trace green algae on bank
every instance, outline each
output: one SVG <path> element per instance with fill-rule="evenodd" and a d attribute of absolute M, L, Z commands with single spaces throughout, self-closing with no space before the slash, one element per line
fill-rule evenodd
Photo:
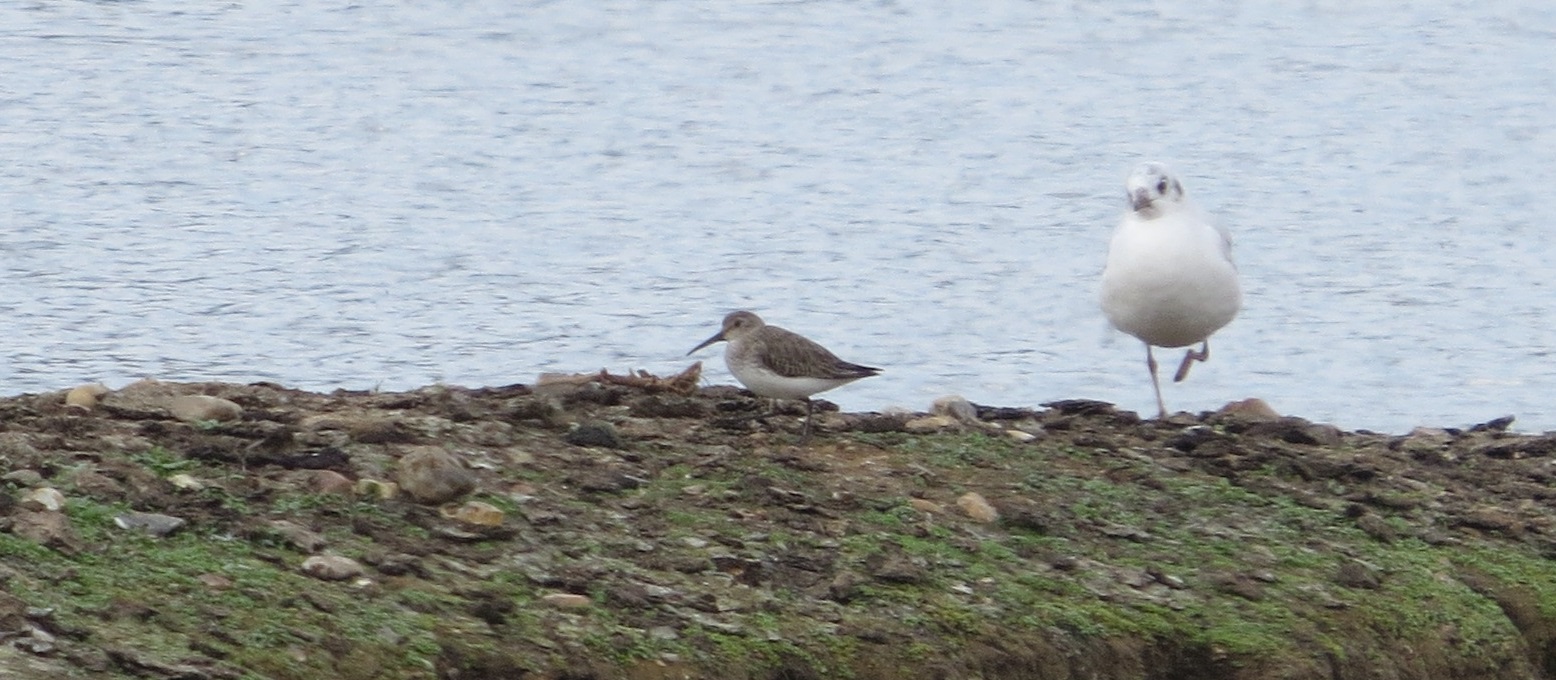
<path fill-rule="evenodd" d="M 68 533 L 46 543 L 16 532 L 0 533 L 0 621 L 15 638 L 0 671 L 27 668 L 28 677 L 343 678 L 1380 678 L 1546 678 L 1556 669 L 1556 581 L 1549 441 L 1490 428 L 1399 437 L 1331 431 L 1294 419 L 1203 418 L 1150 422 L 1100 406 L 992 410 L 978 426 L 922 435 L 893 430 L 896 420 L 832 413 L 817 418 L 827 428 L 809 448 L 795 448 L 793 415 L 726 429 L 705 418 L 648 416 L 648 412 L 712 413 L 743 408 L 748 397 L 722 387 L 691 396 L 646 395 L 626 386 L 582 385 L 540 396 L 523 386 L 475 390 L 439 386 L 406 393 L 306 393 L 273 385 L 161 384 L 162 391 L 218 396 L 244 408 L 241 422 L 187 423 L 142 405 L 117 409 L 111 392 L 91 411 L 65 407 L 63 393 L 0 399 L 8 526 L 37 511 L 16 502 L 26 486 L 63 490 Z M 472 526 L 385 489 L 401 456 L 430 446 L 463 460 L 476 480 L 468 496 L 500 513 L 500 526 Z M 313 554 L 340 555 L 368 566 L 362 578 L 322 582 L 300 570 Z M 126 511 L 157 512 L 188 521 L 165 539 L 124 530 L 113 519 Z M 566 443 L 568 424 L 610 422 L 623 447 L 593 448 Z M 369 485 L 373 493 L 322 492 L 308 473 L 317 466 Z M 988 499 L 998 520 L 968 518 L 956 503 L 968 493 Z M 1039 436 L 1021 444 L 1000 431 L 1018 426 Z"/>

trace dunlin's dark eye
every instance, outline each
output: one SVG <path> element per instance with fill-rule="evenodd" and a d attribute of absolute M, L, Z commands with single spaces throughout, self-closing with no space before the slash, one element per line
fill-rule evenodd
<path fill-rule="evenodd" d="M 1167 180 L 1164 178 L 1158 181 L 1157 190 L 1159 194 L 1165 194 L 1167 191 L 1168 184 Z"/>

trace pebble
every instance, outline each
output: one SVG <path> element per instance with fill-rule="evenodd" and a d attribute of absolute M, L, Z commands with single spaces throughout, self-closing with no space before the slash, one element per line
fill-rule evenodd
<path fill-rule="evenodd" d="M 1249 398 L 1243 400 L 1230 402 L 1217 411 L 1217 414 L 1235 416 L 1251 420 L 1275 420 L 1281 417 L 1265 400 L 1257 398 Z"/>
<path fill-rule="evenodd" d="M 321 535 L 311 531 L 300 525 L 287 520 L 273 520 L 267 523 L 267 527 L 289 543 L 294 548 L 305 553 L 315 553 L 322 549 L 329 542 Z"/>
<path fill-rule="evenodd" d="M 1362 589 L 1377 589 L 1382 585 L 1376 569 L 1356 560 L 1348 560 L 1341 564 L 1335 576 L 1335 581 L 1340 585 L 1351 588 Z"/>
<path fill-rule="evenodd" d="M 1006 431 L 1006 436 L 1011 439 L 1019 443 L 1028 443 L 1038 439 L 1038 435 L 1021 430 L 1013 429 Z"/>
<path fill-rule="evenodd" d="M 506 514 L 500 509 L 490 504 L 479 501 L 469 501 L 455 508 L 446 508 L 441 511 L 444 516 L 453 519 L 470 524 L 482 526 L 502 526 Z"/>
<path fill-rule="evenodd" d="M 355 560 L 346 557 L 335 555 L 315 555 L 303 561 L 300 568 L 303 573 L 310 576 L 321 580 L 336 581 L 343 581 L 360 576 L 365 572 L 365 568 Z"/>
<path fill-rule="evenodd" d="M 588 606 L 592 603 L 588 596 L 569 593 L 554 593 L 545 595 L 540 598 L 541 602 L 554 607 L 561 608 L 579 608 Z"/>
<path fill-rule="evenodd" d="M 72 553 L 80 548 L 80 542 L 67 516 L 58 511 L 32 511 L 24 509 L 13 514 L 12 519 L 11 533 L 15 535 L 63 552 Z"/>
<path fill-rule="evenodd" d="M 66 501 L 65 496 L 59 491 L 51 487 L 32 488 L 20 497 L 20 503 L 24 508 L 35 511 L 43 511 L 56 512 L 62 510 Z"/>
<path fill-rule="evenodd" d="M 310 483 L 314 491 L 325 494 L 350 495 L 354 492 L 354 484 L 351 479 L 340 473 L 332 470 L 313 470 L 311 476 Z"/>
<path fill-rule="evenodd" d="M 1398 445 L 1407 453 L 1416 454 L 1435 453 L 1447 448 L 1452 442 L 1453 438 L 1451 434 L 1443 429 L 1437 428 L 1416 427 Z"/>
<path fill-rule="evenodd" d="M 339 429 L 344 429 L 353 440 L 362 443 L 373 443 L 382 444 L 415 442 L 417 438 L 413 427 L 402 418 L 367 416 L 347 419 Z"/>
<path fill-rule="evenodd" d="M 18 648 L 38 656 L 47 656 L 51 655 L 56 651 L 57 647 L 52 641 L 41 639 L 35 635 L 30 637 L 17 640 L 13 645 Z M 40 629 L 33 628 L 34 631 L 39 631 Z"/>
<path fill-rule="evenodd" d="M 24 487 L 31 487 L 43 483 L 43 478 L 40 472 L 29 469 L 19 469 L 8 473 L 0 477 L 0 479 Z"/>
<path fill-rule="evenodd" d="M 0 457 L 12 459 L 12 461 L 32 459 L 40 454 L 39 450 L 31 444 L 27 435 L 21 432 L 0 432 Z"/>
<path fill-rule="evenodd" d="M 372 479 L 359 479 L 353 486 L 353 492 L 360 496 L 373 496 L 381 500 L 389 500 L 397 495 L 399 488 L 396 483 Z"/>
<path fill-rule="evenodd" d="M 184 519 L 163 514 L 129 511 L 116 516 L 114 520 L 115 524 L 123 529 L 141 531 L 153 536 L 162 537 L 172 534 L 182 527 L 188 522 Z"/>
<path fill-rule="evenodd" d="M 213 590 L 224 590 L 232 587 L 234 583 L 231 579 L 223 575 L 214 573 L 205 573 L 195 577 L 201 584 Z"/>
<path fill-rule="evenodd" d="M 1320 446 L 1331 447 L 1341 445 L 1344 433 L 1337 427 L 1331 424 L 1319 423 L 1310 425 L 1302 429 L 1302 435 L 1298 440 L 1287 439 L 1296 443 L 1310 443 Z"/>
<path fill-rule="evenodd" d="M 982 495 L 975 492 L 969 492 L 958 498 L 957 505 L 969 517 L 979 522 L 986 523 L 991 523 L 999 520 L 999 513 Z"/>
<path fill-rule="evenodd" d="M 935 400 L 932 405 L 931 412 L 936 415 L 946 416 L 965 423 L 978 422 L 977 410 L 973 404 L 959 395 L 948 395 Z"/>
<path fill-rule="evenodd" d="M 65 397 L 65 404 L 76 409 L 89 411 L 95 408 L 102 396 L 108 394 L 111 390 L 100 382 L 76 387 L 70 390 Z"/>
<path fill-rule="evenodd" d="M 398 487 L 422 504 L 440 504 L 452 501 L 474 490 L 477 481 L 474 473 L 465 466 L 455 455 L 436 447 L 419 447 L 401 457 L 396 466 Z"/>
<path fill-rule="evenodd" d="M 86 495 L 99 498 L 108 497 L 119 497 L 125 493 L 124 485 L 116 480 L 91 469 L 79 469 L 69 478 L 76 490 Z"/>
<path fill-rule="evenodd" d="M 948 430 L 958 425 L 958 421 L 950 416 L 940 415 L 931 415 L 910 420 L 903 424 L 903 431 L 913 434 L 929 434 Z"/>
<path fill-rule="evenodd" d="M 243 408 L 234 402 L 214 396 L 197 394 L 174 397 L 168 404 L 168 409 L 175 419 L 187 422 L 198 422 L 213 421 L 222 422 L 238 420 L 242 417 Z"/>
<path fill-rule="evenodd" d="M 1238 574 L 1222 574 L 1212 576 L 1210 580 L 1221 591 L 1252 601 L 1262 601 L 1266 596 L 1265 587 L 1260 583 L 1246 576 Z"/>
<path fill-rule="evenodd" d="M 180 473 L 168 477 L 168 482 L 180 490 L 199 490 L 205 488 L 205 484 L 193 476 L 186 473 Z"/>
<path fill-rule="evenodd" d="M 567 433 L 563 439 L 568 443 L 580 446 L 618 449 L 623 448 L 625 444 L 614 426 L 608 422 L 600 421 L 593 421 L 581 424 Z"/>
<path fill-rule="evenodd" d="M 1501 532 L 1514 536 L 1521 535 L 1526 528 L 1524 524 L 1517 516 L 1495 507 L 1483 507 L 1471 510 L 1458 519 L 1458 524 L 1468 527 L 1485 531 L 1494 531 Z"/>

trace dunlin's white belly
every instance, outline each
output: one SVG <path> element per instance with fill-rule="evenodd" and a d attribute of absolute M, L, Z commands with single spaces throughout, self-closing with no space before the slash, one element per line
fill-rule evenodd
<path fill-rule="evenodd" d="M 857 379 L 831 379 L 804 377 L 791 377 L 781 376 L 761 366 L 730 361 L 726 353 L 726 362 L 730 370 L 745 387 L 757 395 L 769 398 L 798 400 L 807 398 L 817 393 L 832 389 Z"/>

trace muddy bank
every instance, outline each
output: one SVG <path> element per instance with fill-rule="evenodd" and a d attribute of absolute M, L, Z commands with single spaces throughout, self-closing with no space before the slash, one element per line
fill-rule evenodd
<path fill-rule="evenodd" d="M 537 389 L 432 387 L 404 393 L 310 393 L 272 385 L 138 383 L 116 391 L 26 395 L 0 400 L 0 676 L 35 678 L 1078 678 L 1503 679 L 1556 677 L 1556 510 L 1552 503 L 1556 436 L 1506 433 L 1507 422 L 1398 435 L 1351 432 L 1252 410 L 1148 422 L 1099 402 L 1064 402 L 1033 410 L 944 403 L 937 414 L 817 414 L 822 431 L 807 449 L 794 446 L 801 411 L 756 420 L 757 401 L 729 386 L 684 392 L 687 382 L 589 380 Z"/>

